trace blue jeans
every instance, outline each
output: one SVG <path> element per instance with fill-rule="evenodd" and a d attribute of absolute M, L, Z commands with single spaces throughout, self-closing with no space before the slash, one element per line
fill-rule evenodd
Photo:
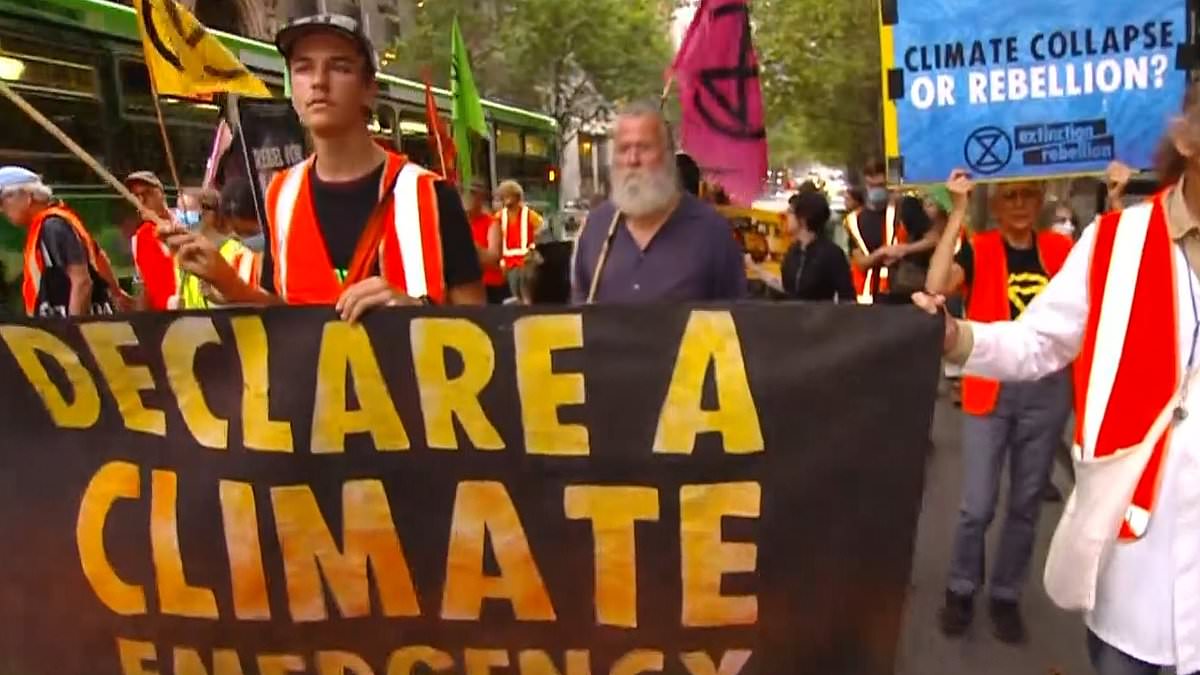
<path fill-rule="evenodd" d="M 1106 643 L 1089 630 L 1086 641 L 1090 660 L 1098 675 L 1160 675 L 1166 671 L 1164 667 L 1144 662 L 1127 655 L 1111 645 Z"/>
<path fill-rule="evenodd" d="M 1069 372 L 1063 371 L 1034 382 L 1002 384 L 994 411 L 987 415 L 965 415 L 963 430 L 963 490 L 959 523 L 956 531 L 948 584 L 948 590 L 960 595 L 974 595 L 983 584 L 986 564 L 985 537 L 996 511 L 1001 477 L 1007 459 L 1010 479 L 1006 513 L 998 549 L 995 553 L 990 580 L 990 596 L 998 600 L 1018 602 L 1028 577 L 1036 530 L 1044 493 L 1070 408 L 1071 386 Z"/>

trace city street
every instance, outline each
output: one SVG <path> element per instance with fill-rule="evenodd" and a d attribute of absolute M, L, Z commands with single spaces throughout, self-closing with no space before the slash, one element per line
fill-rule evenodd
<path fill-rule="evenodd" d="M 910 599 L 897 662 L 896 675 L 1091 675 L 1085 652 L 1082 617 L 1059 610 L 1048 599 L 1042 587 L 1041 576 L 1049 541 L 1063 505 L 1044 504 L 1030 582 L 1023 605 L 1031 640 L 1025 646 L 1013 647 L 999 642 L 992 635 L 986 611 L 986 595 L 977 600 L 975 622 L 962 640 L 947 640 L 937 628 L 937 612 L 941 606 L 960 493 L 961 471 L 960 422 L 962 413 L 944 397 L 939 400 L 933 428 L 934 451 L 927 473 L 924 505 L 919 525 Z M 1002 501 L 989 536 L 989 558 L 1004 514 Z M 1056 465 L 1055 484 L 1065 491 L 1070 485 L 1069 478 Z M 1008 488 L 1006 477 L 1000 494 Z"/>

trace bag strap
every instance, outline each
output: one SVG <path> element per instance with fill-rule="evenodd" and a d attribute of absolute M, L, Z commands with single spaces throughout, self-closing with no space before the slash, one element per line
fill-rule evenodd
<path fill-rule="evenodd" d="M 586 302 L 586 304 L 593 304 L 598 290 L 602 272 L 606 264 L 611 246 L 617 232 L 617 227 L 622 214 L 619 209 L 615 211 L 611 222 L 592 277 Z"/>
<path fill-rule="evenodd" d="M 389 224 L 386 218 L 387 208 L 394 200 L 394 191 L 403 170 L 402 167 L 391 180 L 387 182 L 379 200 L 368 218 L 367 223 L 357 243 L 343 287 L 348 287 L 375 275 L 375 269 L 378 263 L 380 251 Z M 388 171 L 385 165 L 384 172 Z"/>
<path fill-rule="evenodd" d="M 1182 396 L 1200 376 L 1200 368 L 1195 368 L 1189 373 L 1185 374 L 1184 380 L 1161 411 L 1151 426 L 1143 442 L 1156 445 L 1166 432 L 1172 421 L 1177 420 L 1177 411 L 1181 411 Z"/>

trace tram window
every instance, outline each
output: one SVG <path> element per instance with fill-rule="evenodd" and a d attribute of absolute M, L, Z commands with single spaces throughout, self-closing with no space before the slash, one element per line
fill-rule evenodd
<path fill-rule="evenodd" d="M 58 140 L 46 132 L 30 118 L 14 106 L 0 106 L 0 125 L 5 131 L 0 137 L 0 164 L 16 164 L 25 166 L 42 175 L 52 185 L 69 184 L 73 185 L 96 184 L 99 180 L 90 169 L 67 151 Z M 80 99 L 29 93 L 27 97 L 31 103 L 83 147 L 105 164 L 102 116 L 99 102 L 93 99 Z"/>
<path fill-rule="evenodd" d="M 144 62 L 131 59 L 120 59 L 118 69 L 123 106 L 126 113 L 143 114 L 154 114 L 154 104 L 148 69 Z M 164 116 L 184 117 L 198 121 L 213 117 L 218 108 L 209 102 L 198 99 L 187 99 L 172 97 L 162 97 L 160 101 Z"/>
<path fill-rule="evenodd" d="M 524 136 L 524 154 L 527 156 L 544 158 L 549 157 L 549 150 L 550 144 L 547 138 L 536 134 L 527 132 Z"/>
<path fill-rule="evenodd" d="M 517 129 L 509 127 L 497 126 L 495 134 L 496 136 L 496 151 L 498 155 L 510 155 L 519 157 L 524 154 L 521 132 Z"/>
<path fill-rule="evenodd" d="M 0 38 L 0 77 L 27 87 L 36 87 L 42 90 L 92 97 L 97 97 L 96 58 L 88 53 L 22 39 L 3 34 Z"/>

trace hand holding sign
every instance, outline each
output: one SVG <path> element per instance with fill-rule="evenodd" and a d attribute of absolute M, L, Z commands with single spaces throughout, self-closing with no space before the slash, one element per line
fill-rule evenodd
<path fill-rule="evenodd" d="M 1106 170 L 1106 184 L 1110 198 L 1119 197 L 1123 195 L 1126 188 L 1133 175 L 1133 170 L 1127 165 L 1119 161 L 1113 161 L 1108 166 Z"/>
<path fill-rule="evenodd" d="M 955 169 L 951 174 L 946 184 L 947 188 L 951 195 L 954 209 L 957 211 L 966 210 L 970 194 L 974 187 L 974 183 L 971 179 L 971 175 L 966 171 L 962 169 Z"/>

